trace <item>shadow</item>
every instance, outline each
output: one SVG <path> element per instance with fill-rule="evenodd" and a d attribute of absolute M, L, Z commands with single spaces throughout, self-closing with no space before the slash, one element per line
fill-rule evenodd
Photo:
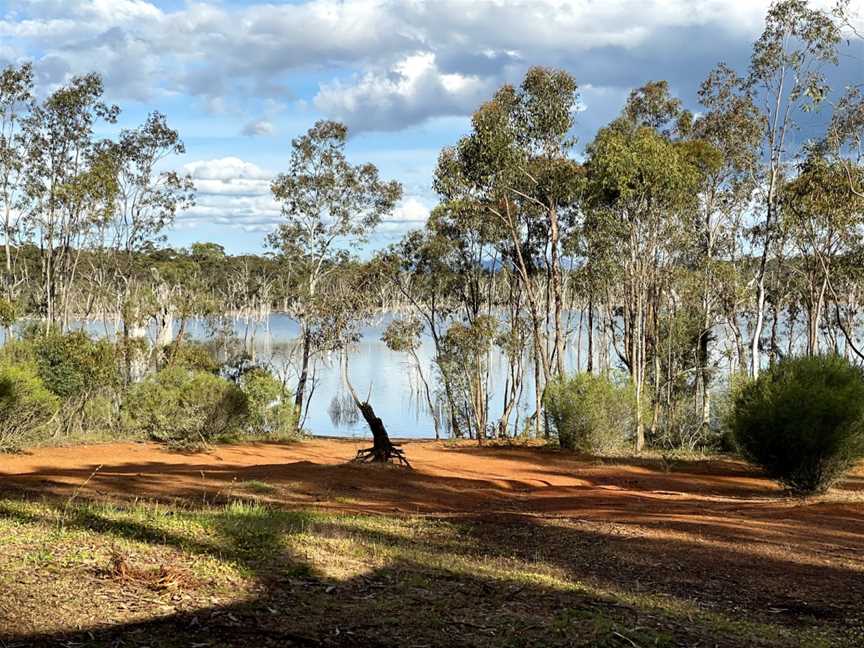
<path fill-rule="evenodd" d="M 278 511 L 211 510 L 214 539 L 198 543 L 139 522 L 114 520 L 93 510 L 78 511 L 65 519 L 70 528 L 177 548 L 193 554 L 235 561 L 251 571 L 261 586 L 253 599 L 230 604 L 212 605 L 146 620 L 70 631 L 21 634 L 0 633 L 4 647 L 45 646 L 541 646 L 713 645 L 739 647 L 746 638 L 760 645 L 790 646 L 801 631 L 832 632 L 833 645 L 852 645 L 861 627 L 860 601 L 864 594 L 859 572 L 834 566 L 803 565 L 777 557 L 749 557 L 727 550 L 703 551 L 675 540 L 617 538 L 613 530 L 581 527 L 516 516 L 459 519 L 451 537 L 404 535 L 368 528 L 351 516 L 327 522 L 306 513 Z M 343 579 L 323 576 L 303 554 L 292 549 L 291 537 L 312 528 L 320 539 L 350 537 L 363 547 L 386 546 L 393 557 L 369 572 Z M 46 520 L 0 505 L 0 516 L 30 525 Z M 523 576 L 538 571 L 549 575 L 540 579 Z M 746 613 L 746 627 L 736 625 Z"/>
<path fill-rule="evenodd" d="M 460 517 L 493 514 L 511 514 L 613 522 L 639 530 L 688 536 L 688 542 L 749 543 L 770 550 L 787 545 L 796 550 L 824 556 L 825 549 L 846 548 L 853 557 L 864 545 L 864 508 L 858 503 L 817 499 L 808 501 L 783 496 L 782 491 L 741 462 L 721 461 L 715 465 L 707 461 L 692 462 L 674 472 L 644 467 L 643 462 L 589 463 L 548 450 L 539 452 L 534 448 L 458 448 L 443 453 L 482 454 L 494 462 L 491 468 L 486 465 L 459 467 L 460 477 L 453 471 L 435 474 L 419 463 L 418 470 L 406 471 L 390 466 L 315 463 L 307 460 L 282 463 L 245 464 L 223 461 L 180 463 L 153 461 L 59 468 L 43 467 L 26 474 L 6 474 L 0 482 L 0 493 L 24 493 L 62 497 L 85 497 L 105 501 L 146 499 L 171 503 L 216 504 L 251 496 L 243 484 L 260 481 L 273 487 L 273 492 L 258 495 L 255 499 L 280 508 L 298 509 L 316 508 L 361 513 L 379 513 Z M 864 480 L 854 476 L 840 486 L 853 489 Z M 507 469 L 514 456 L 522 465 L 519 471 Z"/>
<path fill-rule="evenodd" d="M 739 462 L 692 462 L 670 472 L 642 462 L 593 463 L 532 448 L 446 449 L 485 457 L 501 465 L 472 465 L 463 476 L 433 474 L 428 468 L 406 471 L 390 467 L 304 462 L 248 464 L 220 460 L 188 464 L 152 461 L 51 468 L 2 477 L 0 517 L 25 525 L 49 525 L 54 517 L 29 514 L 14 504 L 21 499 L 50 497 L 47 502 L 68 528 L 232 562 L 251 574 L 258 586 L 251 598 L 229 604 L 211 604 L 146 620 L 51 633 L 0 631 L 0 646 L 525 646 L 740 645 L 754 633 L 754 645 L 794 646 L 800 632 L 829 632 L 829 645 L 861 645 L 864 638 L 864 511 L 860 504 L 780 498 L 777 489 Z M 91 500 L 131 502 L 141 499 L 168 502 L 203 516 L 212 532 L 193 539 L 135 519 L 114 519 L 86 503 Z M 322 540 L 349 538 L 360 545 L 368 572 L 342 579 L 325 575 L 295 541 L 311 531 Z M 355 514 L 394 514 L 406 524 L 444 524 L 449 533 L 431 533 L 422 525 L 405 536 L 361 524 Z M 274 491 L 254 498 L 242 487 L 252 481 L 266 482 Z M 239 499 L 265 503 L 267 507 L 221 507 Z M 506 478 L 509 460 L 523 464 L 518 478 Z M 15 583 L 5 583 L 7 599 L 15 601 Z"/>

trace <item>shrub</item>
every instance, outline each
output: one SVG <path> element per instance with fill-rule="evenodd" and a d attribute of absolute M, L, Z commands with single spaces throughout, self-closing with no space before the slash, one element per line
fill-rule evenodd
<path fill-rule="evenodd" d="M 190 448 L 205 445 L 211 441 L 229 438 L 241 433 L 246 422 L 248 414 L 247 398 L 241 389 L 229 381 L 206 372 L 193 372 L 181 367 L 171 367 L 152 375 L 131 389 L 123 406 L 124 423 L 129 431 L 178 447 Z"/>
<path fill-rule="evenodd" d="M 249 434 L 270 438 L 289 438 L 297 435 L 295 410 L 291 392 L 284 388 L 283 384 L 265 369 L 255 368 L 244 374 L 239 384 L 247 397 L 249 413 Z"/>
<path fill-rule="evenodd" d="M 202 371 L 213 374 L 219 374 L 220 366 L 209 346 L 203 343 L 192 341 L 175 341 L 164 348 L 164 357 L 166 362 L 173 366 L 182 367 L 194 371 Z"/>
<path fill-rule="evenodd" d="M 45 387 L 36 370 L 32 365 L 0 365 L 0 450 L 6 451 L 16 449 L 32 439 L 37 431 L 56 415 L 60 405 L 60 399 Z"/>
<path fill-rule="evenodd" d="M 588 452 L 608 451 L 621 445 L 635 424 L 636 413 L 635 396 L 629 384 L 618 383 L 605 376 L 599 376 L 587 373 L 579 373 L 569 378 L 565 377 L 553 380 L 547 385 L 544 396 L 544 404 L 561 447 Z"/>
<path fill-rule="evenodd" d="M 727 422 L 743 457 L 765 470 L 768 475 L 798 495 L 823 492 L 860 458 L 864 455 L 864 373 L 845 359 L 835 355 L 784 359 L 738 390 Z"/>
<path fill-rule="evenodd" d="M 72 332 L 65 334 L 52 334 L 34 338 L 28 341 L 32 348 L 32 353 L 40 376 L 48 389 L 65 400 L 77 397 L 85 397 L 98 389 L 118 384 L 119 379 L 118 364 L 114 348 L 109 341 L 92 339 L 83 332 Z"/>

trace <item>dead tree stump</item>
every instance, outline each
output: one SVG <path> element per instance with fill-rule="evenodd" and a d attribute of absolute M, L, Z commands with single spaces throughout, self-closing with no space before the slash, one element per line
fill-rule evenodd
<path fill-rule="evenodd" d="M 403 451 L 397 444 L 392 443 L 381 419 L 377 417 L 371 405 L 367 402 L 361 402 L 355 396 L 355 402 L 363 417 L 369 427 L 373 437 L 373 446 L 358 451 L 354 461 L 360 463 L 387 463 L 393 461 L 405 467 L 412 468 Z"/>

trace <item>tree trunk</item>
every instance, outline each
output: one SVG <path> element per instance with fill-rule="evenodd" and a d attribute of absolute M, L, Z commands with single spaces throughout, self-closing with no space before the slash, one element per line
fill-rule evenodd
<path fill-rule="evenodd" d="M 311 337 L 305 325 L 303 325 L 302 332 L 303 337 L 301 363 L 301 369 L 295 396 L 295 405 L 297 416 L 298 426 L 302 420 L 302 414 L 304 402 L 304 397 L 306 385 L 308 378 L 308 370 L 311 348 Z"/>
<path fill-rule="evenodd" d="M 347 352 L 343 351 L 342 357 L 343 369 L 343 378 L 354 403 L 357 407 L 367 424 L 373 437 L 373 447 L 359 450 L 354 461 L 360 463 L 366 462 L 381 463 L 387 463 L 394 459 L 407 468 L 411 468 L 410 464 L 401 449 L 392 443 L 387 432 L 382 420 L 376 415 L 372 406 L 368 401 L 361 401 L 349 379 L 348 372 Z"/>

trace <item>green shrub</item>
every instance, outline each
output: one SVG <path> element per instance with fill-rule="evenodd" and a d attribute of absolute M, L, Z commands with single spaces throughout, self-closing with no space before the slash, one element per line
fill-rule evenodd
<path fill-rule="evenodd" d="M 570 377 L 559 378 L 549 382 L 544 393 L 544 404 L 561 447 L 586 452 L 599 452 L 611 450 L 622 445 L 635 424 L 636 413 L 635 396 L 629 384 L 620 384 L 605 376 L 599 376 L 587 373 L 580 373 Z"/>
<path fill-rule="evenodd" d="M 40 376 L 48 389 L 65 400 L 77 397 L 85 397 L 98 389 L 119 384 L 118 362 L 113 345 L 106 340 L 94 340 L 82 332 L 71 332 L 66 334 L 52 334 L 31 339 L 26 342 L 32 346 L 32 354 Z"/>
<path fill-rule="evenodd" d="M 131 389 L 123 406 L 124 424 L 130 432 L 161 441 L 173 446 L 190 448 L 205 445 L 209 442 L 236 436 L 243 431 L 248 415 L 248 405 L 246 396 L 242 390 L 231 382 L 206 372 L 193 372 L 181 367 L 171 367 L 152 375 Z"/>
<path fill-rule="evenodd" d="M 33 441 L 37 432 L 57 414 L 60 404 L 60 399 L 45 387 L 34 366 L 24 364 L 20 365 L 0 365 L 0 450 L 5 451 L 17 449 L 28 442 Z"/>
<path fill-rule="evenodd" d="M 291 392 L 284 388 L 283 384 L 265 369 L 255 368 L 244 374 L 239 382 L 247 398 L 249 411 L 248 430 L 251 435 L 269 438 L 291 438 L 297 435 L 295 410 Z"/>
<path fill-rule="evenodd" d="M 202 371 L 213 374 L 219 374 L 220 366 L 209 346 L 203 343 L 194 341 L 174 341 L 163 350 L 166 365 L 181 367 L 194 371 Z"/>
<path fill-rule="evenodd" d="M 755 380 L 740 388 L 734 399 L 728 422 L 738 447 L 745 458 L 764 469 L 768 475 L 797 494 L 810 494 L 824 491 L 864 455 L 864 373 L 844 358 L 834 355 L 785 359 L 763 373 Z"/>

